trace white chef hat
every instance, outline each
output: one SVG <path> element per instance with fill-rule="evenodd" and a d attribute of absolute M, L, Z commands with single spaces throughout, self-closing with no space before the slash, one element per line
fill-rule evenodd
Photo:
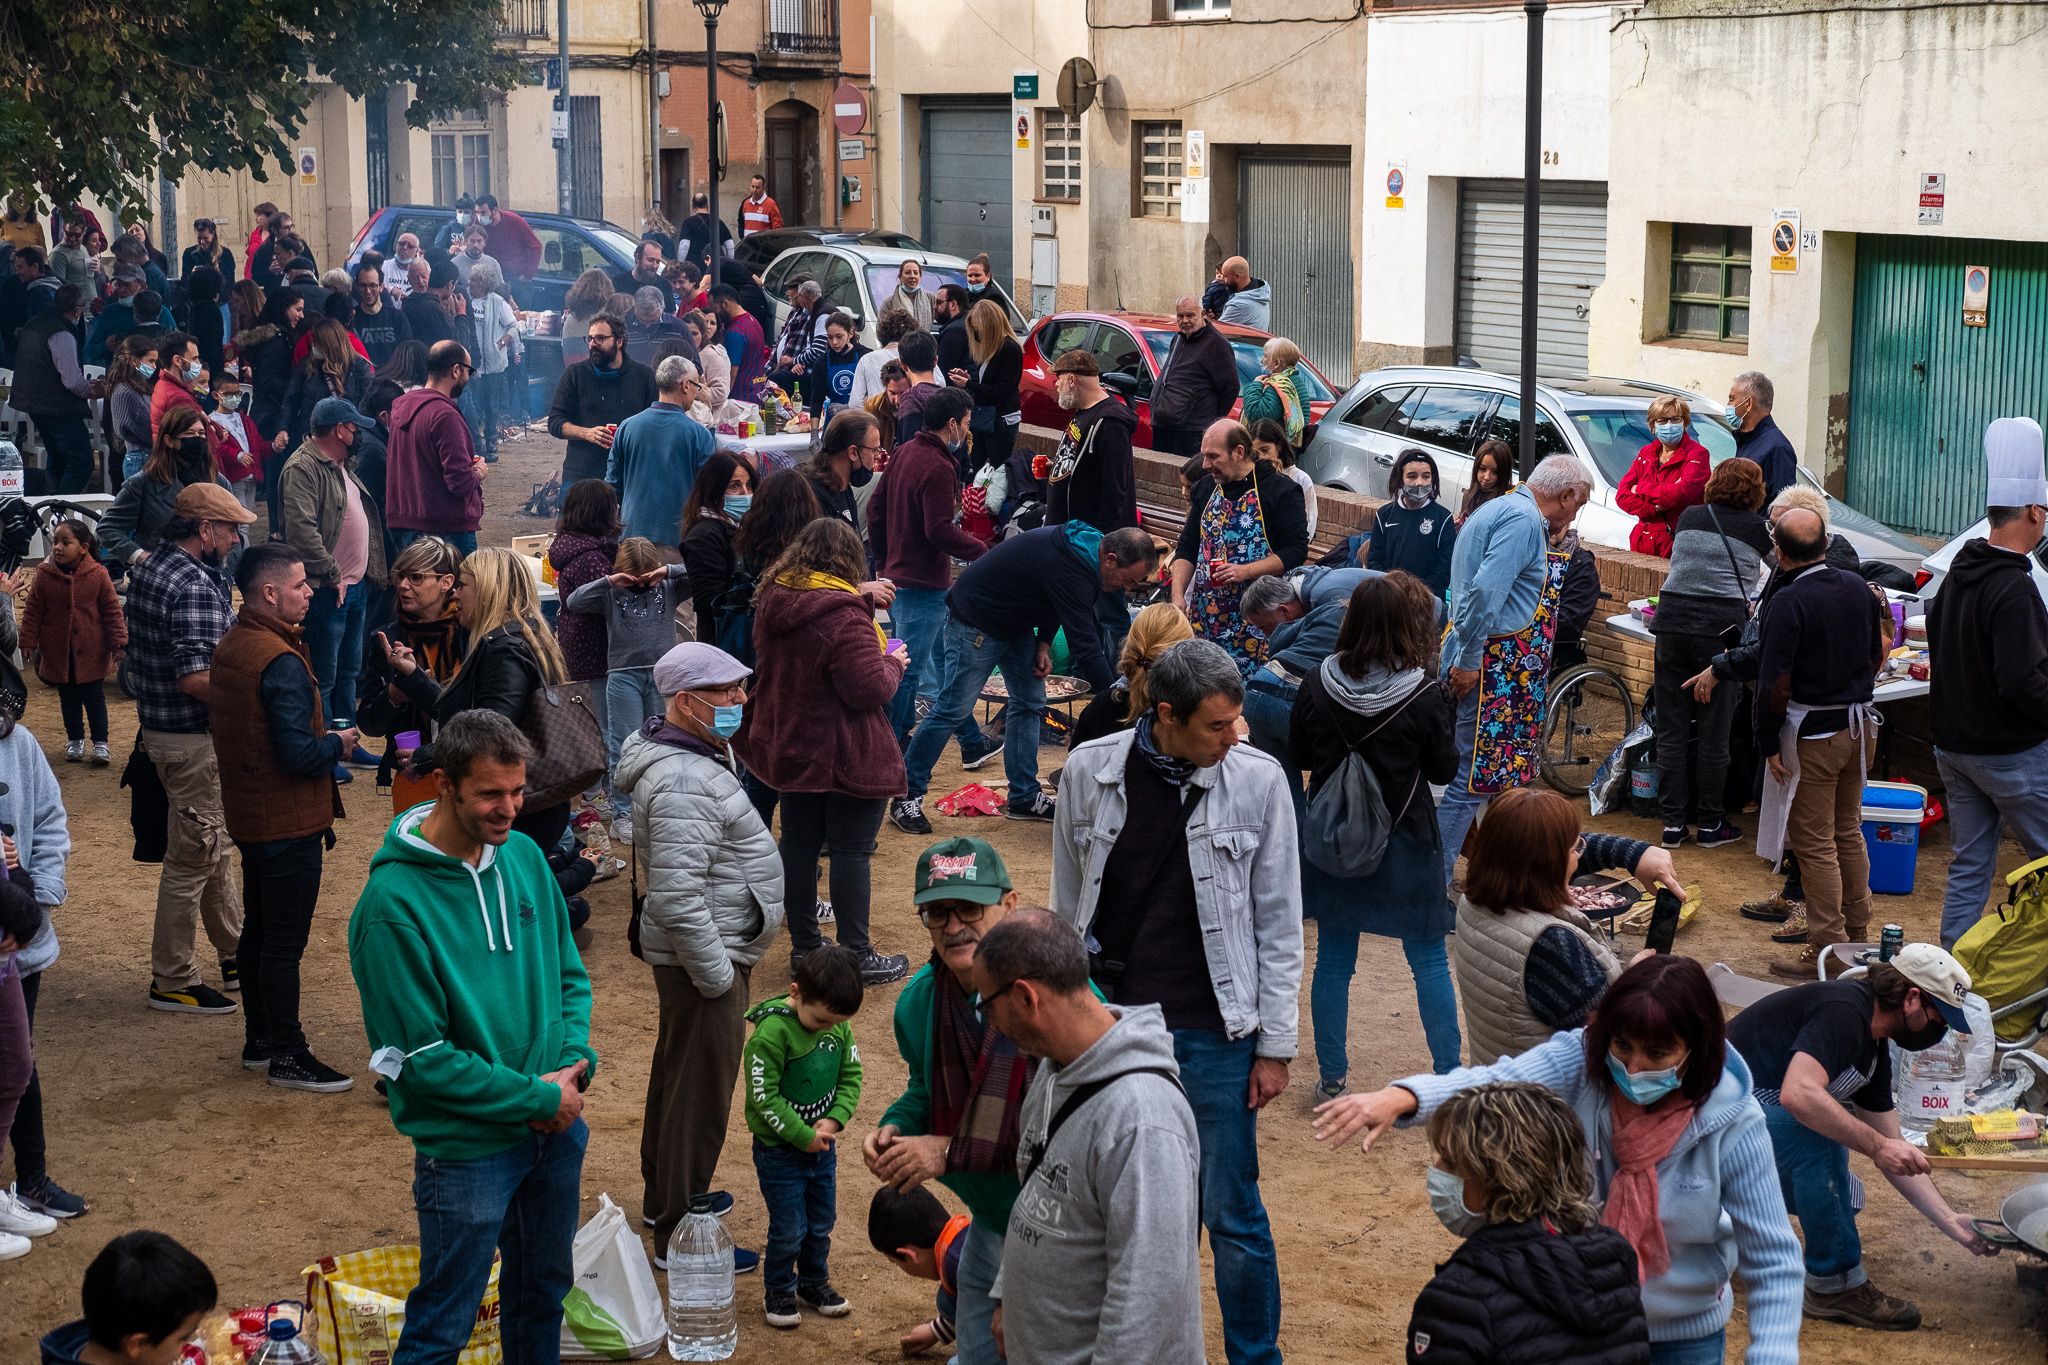
<path fill-rule="evenodd" d="M 2048 506 L 2048 476 L 2044 476 L 2044 443 L 2042 427 L 2030 417 L 1993 419 L 1986 431 L 1984 445 L 1988 469 L 1986 507 L 2023 507 L 2037 505 Z"/>

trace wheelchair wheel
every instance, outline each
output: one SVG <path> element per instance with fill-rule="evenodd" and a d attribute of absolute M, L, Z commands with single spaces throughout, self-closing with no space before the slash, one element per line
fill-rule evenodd
<path fill-rule="evenodd" d="M 1635 704 L 1618 676 L 1593 664 L 1582 664 L 1567 670 L 1550 681 L 1542 734 L 1541 772 L 1544 780 L 1556 790 L 1570 797 L 1582 796 L 1589 790 L 1597 767 L 1624 741 L 1635 725 Z"/>

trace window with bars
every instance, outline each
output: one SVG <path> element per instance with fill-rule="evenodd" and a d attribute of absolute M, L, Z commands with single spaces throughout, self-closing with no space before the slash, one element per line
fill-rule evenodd
<path fill-rule="evenodd" d="M 1672 224 L 1669 335 L 1678 338 L 1744 343 L 1748 342 L 1751 259 L 1751 231 L 1748 227 L 1684 224 Z"/>
<path fill-rule="evenodd" d="M 1183 127 L 1179 120 L 1141 121 L 1136 145 L 1138 151 L 1136 216 L 1178 219 L 1181 214 L 1181 183 L 1183 175 Z"/>
<path fill-rule="evenodd" d="M 1038 112 L 1038 125 L 1040 157 L 1039 198 L 1077 203 L 1081 196 L 1081 136 L 1080 119 L 1055 108 L 1041 108 Z"/>
<path fill-rule="evenodd" d="M 462 110 L 436 121 L 430 130 L 431 164 L 435 204 L 450 204 L 461 194 L 476 195 L 493 192 L 491 157 L 491 136 L 484 110 Z"/>

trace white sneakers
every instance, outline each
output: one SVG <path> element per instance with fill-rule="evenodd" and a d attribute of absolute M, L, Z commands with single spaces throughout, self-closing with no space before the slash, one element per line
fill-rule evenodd
<path fill-rule="evenodd" d="M 7 1239 L 25 1239 L 45 1236 L 55 1231 L 57 1220 L 29 1209 L 15 1197 L 13 1187 L 0 1191 L 0 1259 L 9 1259 L 25 1254 L 28 1249 L 25 1240 L 19 1250 L 8 1250 Z"/>
<path fill-rule="evenodd" d="M 8 1233 L 0 1233 L 0 1262 L 16 1259 L 26 1255 L 32 1248 L 32 1244 L 28 1238 Z"/>
<path fill-rule="evenodd" d="M 611 841 L 619 845 L 630 846 L 633 841 L 633 827 L 630 817 L 623 817 L 612 820 L 609 832 Z"/>

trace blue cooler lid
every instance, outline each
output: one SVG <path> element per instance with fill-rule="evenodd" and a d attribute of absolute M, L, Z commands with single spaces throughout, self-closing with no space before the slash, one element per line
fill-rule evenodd
<path fill-rule="evenodd" d="M 1924 811 L 1927 799 L 1927 791 L 1913 784 L 1879 781 L 1866 783 L 1861 804 L 1867 809 L 1902 811 Z"/>

